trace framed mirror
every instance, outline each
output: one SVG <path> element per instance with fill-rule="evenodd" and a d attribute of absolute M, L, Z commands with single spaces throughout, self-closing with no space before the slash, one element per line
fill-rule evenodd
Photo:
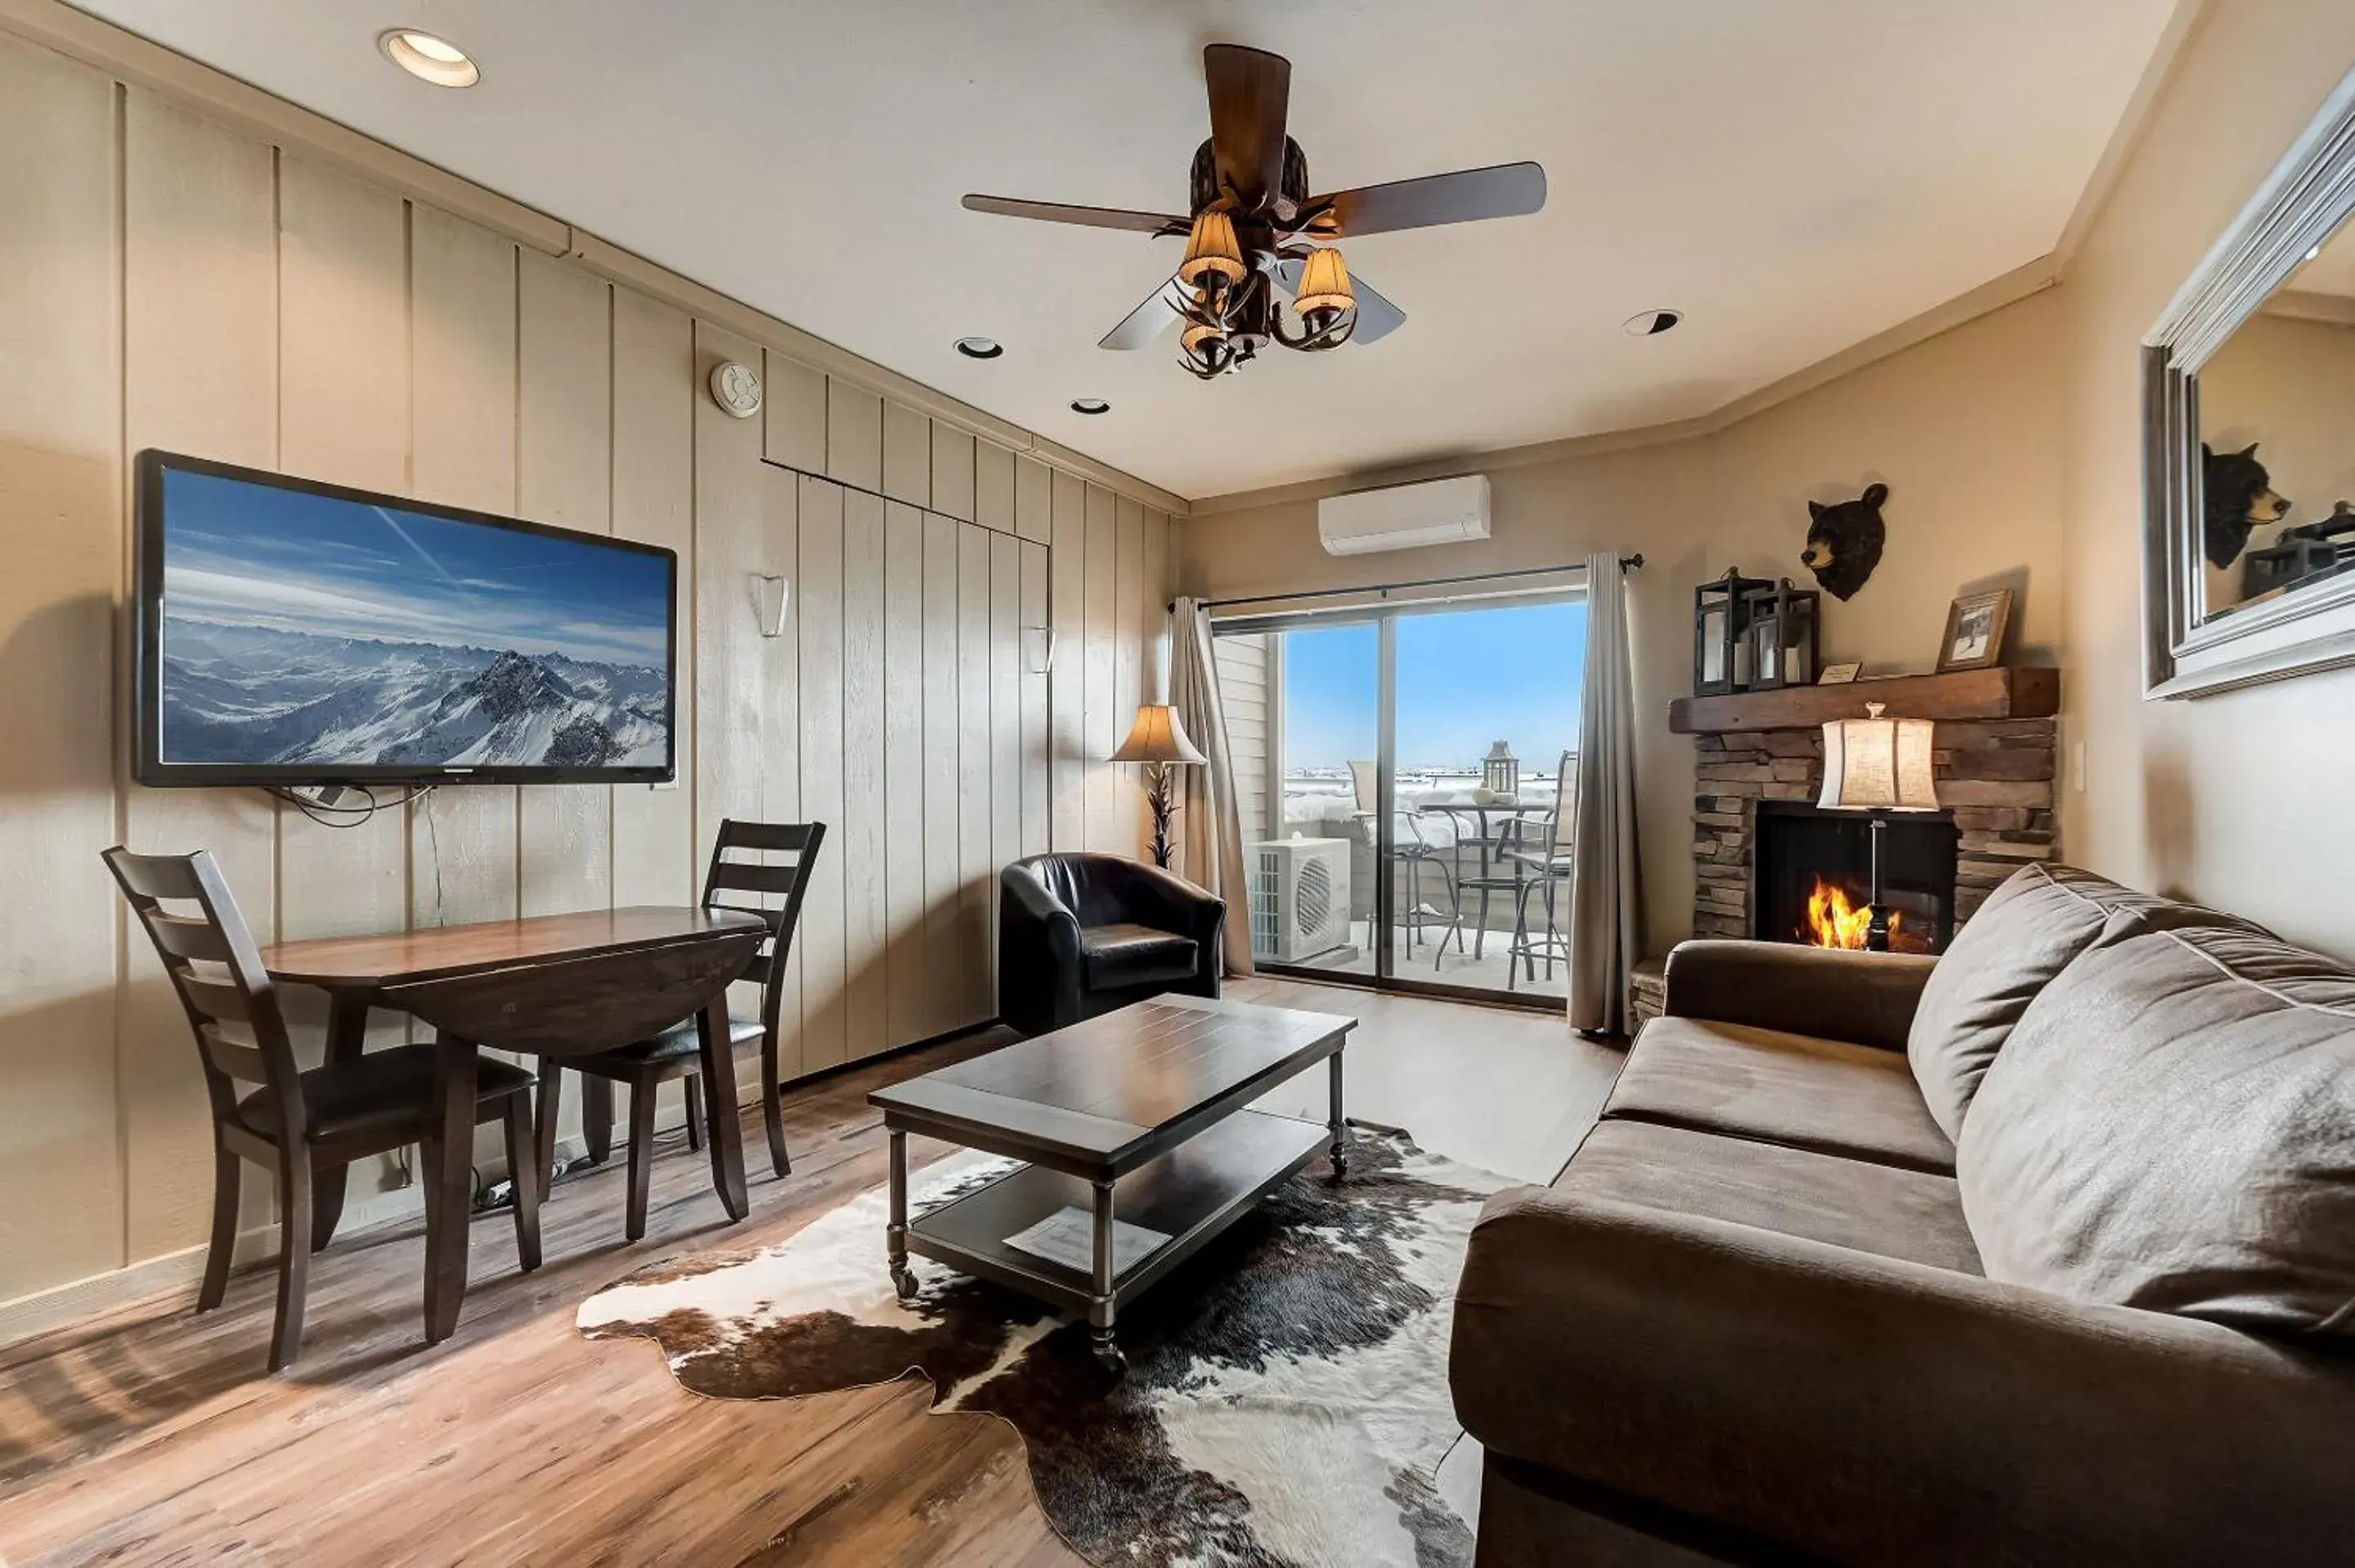
<path fill-rule="evenodd" d="M 2351 70 L 2297 143 L 2206 257 L 2145 340 L 2147 695 L 2180 698 L 2355 662 L 2355 72 Z"/>

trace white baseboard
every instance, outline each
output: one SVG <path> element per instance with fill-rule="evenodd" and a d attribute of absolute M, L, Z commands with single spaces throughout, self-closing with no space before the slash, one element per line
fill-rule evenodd
<path fill-rule="evenodd" d="M 203 1273 L 206 1247 L 202 1245 L 146 1258 L 127 1266 L 0 1303 L 0 1350 L 80 1323 L 107 1318 L 154 1301 L 159 1309 L 192 1309 Z M 422 1192 L 411 1182 L 362 1192 L 366 1178 L 357 1168 L 336 1232 L 340 1237 L 368 1227 L 413 1220 L 422 1213 Z M 278 1229 L 273 1217 L 240 1231 L 233 1252 L 234 1268 L 241 1271 L 275 1262 Z M 585 1143 L 576 1135 L 559 1139 L 557 1147 L 559 1167 L 585 1154 Z M 477 1163 L 478 1183 L 506 1178 L 504 1154 Z M 392 1180 L 397 1168 L 388 1157 L 379 1180 Z"/>

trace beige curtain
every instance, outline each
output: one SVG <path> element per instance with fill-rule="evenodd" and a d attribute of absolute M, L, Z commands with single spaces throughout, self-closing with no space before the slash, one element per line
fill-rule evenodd
<path fill-rule="evenodd" d="M 1577 779 L 1577 827 L 1570 905 L 1569 1020 L 1588 1032 L 1625 1033 L 1630 1017 L 1628 989 L 1631 968 L 1640 958 L 1644 927 L 1637 859 L 1634 700 L 1624 572 L 1615 553 L 1587 556 L 1589 611 Z"/>
<path fill-rule="evenodd" d="M 1191 739 L 1208 760 L 1206 766 L 1179 768 L 1180 810 L 1174 827 L 1178 838 L 1177 868 L 1194 884 L 1224 898 L 1228 907 L 1221 938 L 1225 969 L 1230 976 L 1252 976 L 1247 874 L 1242 857 L 1241 824 L 1224 717 L 1216 676 L 1209 620 L 1199 599 L 1182 597 L 1174 601 L 1169 699 Z"/>

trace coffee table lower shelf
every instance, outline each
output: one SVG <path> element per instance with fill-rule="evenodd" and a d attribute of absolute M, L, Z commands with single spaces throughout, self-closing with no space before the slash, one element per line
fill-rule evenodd
<path fill-rule="evenodd" d="M 1168 1234 L 1171 1239 L 1114 1276 L 1113 1299 L 1117 1306 L 1146 1289 L 1325 1150 L 1332 1136 L 1325 1124 L 1255 1110 L 1241 1110 L 1120 1180 L 1114 1192 L 1116 1219 Z M 1086 1313 L 1094 1298 L 1090 1275 L 1010 1245 L 1004 1240 L 1069 1206 L 1089 1213 L 1094 1199 L 1088 1181 L 1028 1164 L 986 1186 L 909 1222 L 908 1250 L 1075 1312 Z"/>

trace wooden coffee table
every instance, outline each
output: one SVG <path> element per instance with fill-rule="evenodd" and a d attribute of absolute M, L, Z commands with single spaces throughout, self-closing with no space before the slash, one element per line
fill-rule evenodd
<path fill-rule="evenodd" d="M 1343 1109 L 1343 1050 L 1354 1018 L 1218 1000 L 1167 995 L 1022 1042 L 870 1094 L 883 1113 L 890 1144 L 889 1266 L 901 1299 L 914 1296 L 910 1251 L 1088 1317 L 1095 1356 L 1116 1372 L 1126 1367 L 1114 1334 L 1117 1312 L 1316 1157 L 1328 1152 L 1336 1181 L 1345 1171 L 1348 1139 Z M 910 1222 L 907 1212 L 906 1137 L 912 1132 L 1028 1162 L 1007 1176 Z M 1329 1118 L 1323 1124 L 1246 1107 L 1252 1099 L 1321 1062 L 1329 1063 Z M 1066 1265 L 1008 1242 L 1068 1208 L 1089 1216 L 1090 1266 Z M 1115 1218 L 1167 1238 L 1115 1264 Z"/>

